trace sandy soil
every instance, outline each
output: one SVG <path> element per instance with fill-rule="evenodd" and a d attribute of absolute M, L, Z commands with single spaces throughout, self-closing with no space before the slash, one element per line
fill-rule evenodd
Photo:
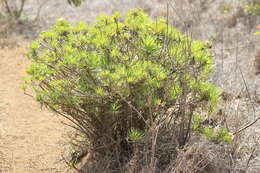
<path fill-rule="evenodd" d="M 42 110 L 38 104 L 30 97 L 24 94 L 23 90 L 19 87 L 22 82 L 22 78 L 25 74 L 25 68 L 28 62 L 24 56 L 25 49 L 25 45 L 10 49 L 1 49 L 0 52 L 1 57 L 0 60 L 0 157 L 2 158 L 0 161 L 0 172 L 16 173 L 39 172 L 61 172 L 64 163 L 60 161 L 61 148 L 63 144 L 62 137 L 64 130 L 64 126 L 60 124 L 60 119 L 45 110 Z"/>

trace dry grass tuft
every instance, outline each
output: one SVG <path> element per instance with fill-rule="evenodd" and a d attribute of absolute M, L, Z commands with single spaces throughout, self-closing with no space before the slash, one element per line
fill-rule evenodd
<path fill-rule="evenodd" d="M 0 173 L 4 172 L 8 172 L 10 170 L 11 166 L 9 165 L 11 165 L 8 160 L 4 157 L 4 153 L 0 151 Z"/>
<path fill-rule="evenodd" d="M 184 149 L 179 151 L 177 157 L 173 166 L 170 172 L 175 173 L 227 173 L 230 169 L 230 161 L 229 156 L 230 152 L 227 147 L 217 144 L 211 143 L 207 141 L 203 141 L 195 143 L 186 146 Z"/>

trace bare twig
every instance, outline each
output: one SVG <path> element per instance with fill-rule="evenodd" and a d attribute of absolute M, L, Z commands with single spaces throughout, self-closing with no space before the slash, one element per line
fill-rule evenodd
<path fill-rule="evenodd" d="M 75 164 L 72 163 L 72 164 L 68 161 L 66 159 L 63 155 L 61 156 L 63 160 L 67 165 L 67 166 L 72 167 L 78 172 L 79 172 L 81 171 L 77 168 L 76 168 Z"/>
<path fill-rule="evenodd" d="M 153 173 L 157 172 L 155 171 L 156 165 L 155 153 L 156 151 L 156 146 L 158 134 L 159 129 L 155 127 L 154 131 L 153 129 L 152 143 L 152 147 L 151 145 L 152 151 L 151 149 L 152 154 L 151 159 L 150 168 L 152 169 L 151 172 Z"/>
<path fill-rule="evenodd" d="M 20 8 L 18 12 L 15 17 L 16 17 L 17 20 L 21 15 L 23 11 L 25 3 L 26 0 L 21 0 L 21 3 Z"/>
<path fill-rule="evenodd" d="M 252 100 L 250 95 L 249 90 L 244 77 L 242 71 L 240 67 L 238 67 L 239 70 L 241 74 L 243 81 L 245 85 L 248 96 L 250 100 L 251 105 L 252 105 L 254 116 L 255 118 L 255 112 L 256 112 L 253 101 Z M 232 134 L 235 135 L 248 128 L 255 124 L 260 118 L 260 117 L 256 118 L 255 120 L 248 124 L 243 127 L 237 131 Z"/>
<path fill-rule="evenodd" d="M 253 155 L 257 147 L 257 144 L 253 149 L 248 159 L 246 167 L 246 171 L 249 167 L 250 162 L 253 158 Z"/>
<path fill-rule="evenodd" d="M 136 107 L 131 104 L 131 102 L 127 101 L 120 93 L 116 92 L 121 98 L 124 102 L 128 104 L 128 106 L 134 110 L 143 121 L 147 126 L 147 127 L 151 127 L 150 126 L 145 119 L 142 114 Z"/>
<path fill-rule="evenodd" d="M 255 120 L 248 124 L 244 126 L 244 127 L 233 133 L 233 135 L 236 135 L 241 132 L 255 124 L 260 118 L 260 117 L 256 118 Z"/>
<path fill-rule="evenodd" d="M 45 0 L 47 1 L 43 1 L 40 5 L 37 11 L 37 13 L 33 21 L 36 22 L 38 20 L 43 7 L 45 7 L 43 6 L 47 4 L 49 0 Z"/>
<path fill-rule="evenodd" d="M 246 82 L 244 76 L 240 67 L 238 65 L 238 68 L 241 74 L 241 76 L 243 80 L 244 85 L 245 85 L 248 97 L 250 99 L 250 103 L 251 103 L 254 115 L 255 118 L 255 113 L 256 111 L 252 100 L 250 94 L 247 83 Z"/>
<path fill-rule="evenodd" d="M 3 0 L 3 1 L 5 5 L 5 7 L 7 11 L 10 16 L 13 16 L 12 10 L 11 10 L 7 0 Z"/>

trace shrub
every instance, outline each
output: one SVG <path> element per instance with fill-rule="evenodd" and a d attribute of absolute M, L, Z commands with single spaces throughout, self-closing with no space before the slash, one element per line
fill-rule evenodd
<path fill-rule="evenodd" d="M 198 142 L 187 145 L 184 150 L 180 150 L 172 167 L 172 169 L 168 172 L 177 173 L 199 173 L 203 172 L 208 173 L 223 173 L 232 172 L 232 166 L 234 165 L 231 165 L 232 160 L 230 152 L 230 147 L 223 147 L 223 146 L 208 142 L 209 141 L 198 141 Z"/>
<path fill-rule="evenodd" d="M 2 8 L 0 14 L 0 18 L 4 16 L 5 17 L 10 17 L 16 20 L 23 20 L 25 19 L 21 18 L 24 11 L 24 8 L 25 4 L 29 1 L 25 0 L 0 0 L 0 8 Z M 79 6 L 81 5 L 84 0 L 67 0 L 67 1 L 70 5 Z M 36 13 L 39 13 L 42 7 L 39 7 L 38 12 Z M 44 2 L 41 6 L 45 4 L 48 2 Z M 38 14 L 37 15 L 36 18 L 37 18 L 39 14 Z"/>
<path fill-rule="evenodd" d="M 245 12 L 246 13 L 253 16 L 259 16 L 260 14 L 260 0 L 252 0 L 248 2 L 247 3 L 243 8 Z"/>
<path fill-rule="evenodd" d="M 84 0 L 67 0 L 70 5 L 80 6 L 81 5 L 83 1 L 86 1 Z"/>
<path fill-rule="evenodd" d="M 3 12 L 0 12 L 0 16 L 10 17 L 19 20 L 23 12 L 24 8 L 24 7 L 26 0 L 0 0 L 0 6 L 3 8 Z M 10 5 L 11 4 L 13 5 Z"/>
<path fill-rule="evenodd" d="M 221 127 L 222 128 L 217 128 L 211 125 L 213 123 L 205 123 L 209 121 L 209 120 L 202 121 L 204 120 L 202 120 L 200 115 L 194 114 L 192 118 L 192 130 L 196 132 L 198 132 L 204 135 L 205 138 L 213 142 L 218 143 L 224 142 L 229 143 L 233 142 L 232 141 L 232 137 L 227 130 Z M 208 124 L 206 127 L 202 124 L 206 124 L 204 123 Z"/>
<path fill-rule="evenodd" d="M 61 19 L 49 30 L 40 34 L 40 38 L 32 43 L 28 52 L 28 56 L 33 62 L 26 72 L 30 75 L 25 80 L 26 85 L 34 90 L 36 100 L 49 109 L 67 118 L 73 123 L 73 127 L 79 131 L 84 137 L 85 151 L 98 153 L 101 157 L 108 153 L 119 156 L 118 162 L 130 157 L 133 153 L 137 143 L 145 141 L 150 144 L 159 143 L 158 140 L 176 144 L 181 147 L 185 145 L 191 134 L 191 122 L 194 114 L 204 112 L 213 112 L 218 100 L 218 89 L 206 81 L 213 66 L 212 58 L 206 45 L 199 41 L 193 41 L 188 37 L 183 35 L 170 26 L 163 20 L 159 19 L 154 22 L 150 20 L 146 14 L 139 10 L 127 12 L 124 21 L 117 12 L 111 16 L 100 15 L 92 27 L 80 22 L 75 26 Z M 157 146 L 155 152 L 160 152 Z M 154 140 L 150 140 L 152 135 Z"/>

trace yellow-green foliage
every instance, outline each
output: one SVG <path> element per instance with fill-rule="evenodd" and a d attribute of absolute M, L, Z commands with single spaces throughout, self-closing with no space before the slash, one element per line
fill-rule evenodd
<path fill-rule="evenodd" d="M 143 132 L 141 132 L 137 129 L 131 128 L 128 133 L 128 141 L 132 142 L 136 142 L 142 139 L 144 136 L 142 133 Z"/>
<path fill-rule="evenodd" d="M 221 127 L 217 128 L 205 126 L 203 128 L 202 123 L 201 116 L 200 116 L 197 114 L 195 114 L 192 118 L 192 130 L 195 131 L 196 131 L 204 135 L 205 138 L 214 142 L 218 143 L 223 142 L 230 143 L 232 141 L 232 137 L 227 130 Z"/>
<path fill-rule="evenodd" d="M 202 130 L 204 135 L 205 135 L 206 139 L 212 140 L 213 141 L 217 143 L 221 142 L 225 142 L 230 143 L 232 141 L 232 137 L 228 132 L 226 129 L 221 128 L 216 130 L 216 129 L 206 127 Z"/>
<path fill-rule="evenodd" d="M 249 1 L 243 8 L 246 13 L 253 16 L 259 16 L 260 14 L 260 0 L 251 0 L 253 1 Z"/>
<path fill-rule="evenodd" d="M 125 19 L 122 19 L 117 12 L 112 16 L 99 15 L 94 25 L 89 26 L 81 22 L 74 26 L 64 20 L 60 20 L 49 30 L 40 34 L 40 38 L 32 43 L 27 56 L 34 62 L 27 70 L 28 76 L 25 83 L 35 91 L 37 100 L 47 107 L 71 119 L 78 129 L 86 135 L 91 147 L 100 147 L 104 142 L 113 144 L 113 138 L 124 142 L 129 138 L 136 140 L 142 137 L 148 128 L 150 123 L 159 118 L 163 112 L 172 107 L 180 107 L 185 100 L 186 117 L 196 109 L 202 109 L 206 111 L 213 111 L 218 99 L 218 89 L 206 81 L 213 66 L 212 58 L 204 43 L 197 41 L 193 41 L 166 24 L 164 20 L 151 21 L 146 14 L 139 10 L 127 12 Z M 187 132 L 190 125 L 188 117 L 183 119 Z M 106 143 L 106 147 L 111 146 Z"/>
<path fill-rule="evenodd" d="M 67 0 L 70 5 L 80 6 L 82 3 L 83 2 L 86 0 Z"/>
<path fill-rule="evenodd" d="M 233 10 L 231 6 L 229 5 L 222 4 L 222 6 L 221 4 L 219 8 L 222 13 L 228 13 L 233 11 L 231 10 Z"/>

